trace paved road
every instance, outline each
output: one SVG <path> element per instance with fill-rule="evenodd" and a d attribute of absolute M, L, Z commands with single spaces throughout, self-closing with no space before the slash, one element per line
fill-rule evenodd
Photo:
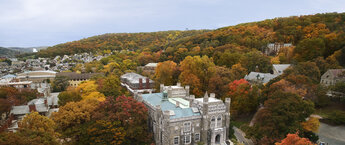
<path fill-rule="evenodd" d="M 328 125 L 324 123 L 320 123 L 319 132 L 317 133 L 319 136 L 320 141 L 327 143 L 330 145 L 345 145 L 345 126 L 334 126 Z"/>
<path fill-rule="evenodd" d="M 253 144 L 252 140 L 245 138 L 245 133 L 236 127 L 234 125 L 233 130 L 234 128 L 234 134 L 236 137 L 238 141 L 238 142 L 242 143 L 246 145 L 254 145 L 254 142 Z"/>

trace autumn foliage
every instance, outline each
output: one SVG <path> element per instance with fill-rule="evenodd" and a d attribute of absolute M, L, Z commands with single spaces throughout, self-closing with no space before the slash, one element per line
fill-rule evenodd
<path fill-rule="evenodd" d="M 275 143 L 275 145 L 316 145 L 310 141 L 306 138 L 303 138 L 299 137 L 297 133 L 295 134 L 288 134 L 287 137 L 280 142 Z"/>

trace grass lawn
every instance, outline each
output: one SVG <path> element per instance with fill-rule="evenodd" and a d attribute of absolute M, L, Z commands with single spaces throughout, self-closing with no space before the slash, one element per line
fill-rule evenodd
<path fill-rule="evenodd" d="M 333 111 L 339 110 L 340 111 L 345 111 L 345 105 L 340 103 L 332 102 L 327 106 L 322 108 L 316 108 L 315 113 L 316 114 L 317 114 L 324 118 L 329 118 L 329 117 Z"/>

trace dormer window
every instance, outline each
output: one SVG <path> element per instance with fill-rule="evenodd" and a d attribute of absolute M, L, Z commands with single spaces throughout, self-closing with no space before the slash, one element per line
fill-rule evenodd
<path fill-rule="evenodd" d="M 211 121 L 214 122 L 215 121 L 215 117 L 213 115 Z"/>
<path fill-rule="evenodd" d="M 184 132 L 187 132 L 191 130 L 191 122 L 185 122 L 184 125 Z"/>

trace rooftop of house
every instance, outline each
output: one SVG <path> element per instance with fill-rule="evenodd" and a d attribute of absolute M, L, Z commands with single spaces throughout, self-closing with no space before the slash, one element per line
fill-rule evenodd
<path fill-rule="evenodd" d="M 189 106 L 189 101 L 186 100 L 182 98 L 170 98 L 167 100 L 163 100 L 163 93 L 153 93 L 151 94 L 142 94 L 143 100 L 153 106 L 158 106 L 159 104 L 163 112 L 166 111 L 170 111 L 170 119 L 182 118 L 186 117 L 199 116 L 201 115 L 198 109 Z M 177 108 L 177 102 L 179 102 L 179 106 Z"/>
<path fill-rule="evenodd" d="M 141 75 L 136 73 L 134 73 L 130 72 L 132 73 L 127 73 L 121 76 L 121 78 L 125 79 L 130 83 L 134 83 L 132 84 L 139 83 L 139 79 L 141 78 L 142 79 L 142 83 L 146 83 L 146 79 L 147 77 Z M 149 83 L 152 83 L 155 82 L 150 79 L 149 80 Z"/>
<path fill-rule="evenodd" d="M 4 79 L 15 78 L 17 76 L 12 74 L 8 74 L 0 78 Z"/>
<path fill-rule="evenodd" d="M 279 75 L 275 75 L 268 73 L 252 72 L 249 73 L 249 74 L 245 76 L 245 79 L 251 81 L 261 81 L 262 83 L 266 83 L 270 81 L 272 79 L 278 76 Z"/>
<path fill-rule="evenodd" d="M 332 73 L 331 74 L 336 77 L 340 77 L 344 73 L 345 73 L 345 69 L 330 69 L 324 74 L 328 73 Z M 345 75 L 343 76 L 342 76 L 344 79 L 345 77 Z"/>
<path fill-rule="evenodd" d="M 21 105 L 19 106 L 13 106 L 11 112 L 11 114 L 16 115 L 24 115 L 30 113 L 30 110 L 29 105 Z M 44 104 L 35 104 L 36 111 L 41 113 L 44 112 L 48 112 L 49 109 L 47 108 L 49 107 Z"/>
<path fill-rule="evenodd" d="M 144 66 L 148 67 L 157 67 L 158 63 L 149 63 Z"/>
<path fill-rule="evenodd" d="M 291 66 L 291 64 L 273 64 L 273 69 L 275 70 L 279 73 L 283 73 L 284 70 Z"/>

